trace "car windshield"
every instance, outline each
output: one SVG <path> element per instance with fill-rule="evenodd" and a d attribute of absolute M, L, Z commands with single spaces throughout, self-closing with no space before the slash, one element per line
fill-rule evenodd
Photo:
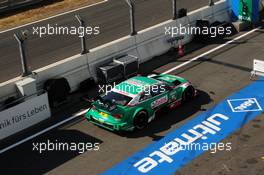
<path fill-rule="evenodd" d="M 128 104 L 132 99 L 131 97 L 127 96 L 124 95 L 116 92 L 111 91 L 111 92 L 108 93 L 104 96 L 102 98 L 103 101 L 109 101 L 115 104 L 124 106 Z"/>

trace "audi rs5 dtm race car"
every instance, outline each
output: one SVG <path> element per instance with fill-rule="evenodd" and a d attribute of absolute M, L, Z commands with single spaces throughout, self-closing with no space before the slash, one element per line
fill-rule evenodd
<path fill-rule="evenodd" d="M 147 77 L 139 76 L 134 77 L 122 82 L 111 89 L 111 91 L 101 96 L 98 96 L 97 99 L 92 102 L 92 107 L 88 111 L 85 116 L 88 121 L 94 124 L 113 131 L 117 131 L 124 130 L 129 131 L 136 129 L 142 129 L 151 121 L 155 118 L 155 112 L 164 107 L 174 108 L 182 103 L 193 99 L 196 95 L 197 91 L 190 82 L 183 78 L 177 76 L 165 74 L 160 74 Z"/>

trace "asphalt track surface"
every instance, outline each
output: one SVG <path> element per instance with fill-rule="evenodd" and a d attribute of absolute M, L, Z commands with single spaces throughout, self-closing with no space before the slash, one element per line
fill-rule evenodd
<path fill-rule="evenodd" d="M 79 174 L 97 175 L 105 171 L 134 153 L 144 148 L 152 142 L 160 139 L 165 135 L 201 113 L 212 107 L 228 96 L 248 85 L 252 82 L 249 78 L 252 67 L 253 59 L 260 59 L 264 60 L 264 30 L 262 29 L 251 34 L 187 65 L 171 73 L 188 79 L 198 88 L 201 95 L 191 103 L 186 104 L 172 111 L 168 111 L 163 113 L 146 128 L 141 132 L 116 134 L 93 125 L 82 119 L 73 121 L 62 127 L 53 130 L 4 153 L 0 157 L 1 173 L 6 174 L 62 174 L 66 175 Z M 223 174 L 230 175 L 262 175 L 264 172 L 263 166 L 264 162 L 261 158 L 264 154 L 263 148 L 264 144 L 264 122 L 262 114 L 233 135 L 223 141 L 232 143 L 232 151 L 228 152 L 222 151 L 213 154 L 206 152 L 195 160 L 175 173 L 177 175 L 200 174 L 209 175 L 219 175 Z M 156 58 L 141 66 L 141 71 L 143 74 L 164 72 L 193 58 L 211 49 L 216 47 L 221 43 L 228 41 L 226 38 L 224 41 L 212 43 L 205 46 L 194 44 L 187 50 L 191 51 L 183 57 L 177 59 L 174 54 L 167 54 Z M 46 151 L 41 154 L 36 151 L 32 151 L 33 147 L 33 143 L 47 142 L 48 140 L 53 142 L 72 143 L 70 142 L 78 143 L 95 142 L 100 143 L 100 147 L 99 151 L 87 151 L 82 154 L 72 151 Z M 70 108 L 68 109 L 63 111 L 69 112 Z M 52 117 L 61 117 L 58 115 Z"/>
<path fill-rule="evenodd" d="M 74 55 L 81 52 L 80 40 L 77 36 L 65 35 L 46 35 L 41 38 L 36 35 L 32 35 L 33 31 L 32 27 L 51 25 L 59 24 L 57 26 L 80 26 L 74 16 L 75 14 L 79 14 L 86 23 L 87 26 L 100 26 L 100 34 L 86 37 L 88 49 L 95 47 L 114 40 L 124 36 L 129 35 L 130 31 L 129 22 L 129 12 L 128 7 L 124 0 L 110 0 L 104 3 L 93 6 L 71 13 L 34 24 L 17 29 L 2 33 L 0 31 L 0 83 L 21 75 L 21 66 L 17 41 L 14 39 L 13 34 L 25 30 L 29 30 L 29 36 L 25 43 L 26 45 L 26 53 L 28 60 L 28 64 L 31 70 L 37 69 Z M 171 0 L 136 0 L 136 27 L 137 31 L 141 30 L 169 19 L 171 18 L 172 14 Z M 186 8 L 190 11 L 200 8 L 208 4 L 208 0 L 177 0 L 178 8 Z"/>

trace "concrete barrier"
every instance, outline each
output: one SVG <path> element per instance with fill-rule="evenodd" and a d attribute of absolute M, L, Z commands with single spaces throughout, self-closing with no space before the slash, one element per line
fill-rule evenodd
<path fill-rule="evenodd" d="M 17 94 L 17 90 L 15 86 L 15 82 L 21 79 L 22 78 L 18 77 L 13 79 L 0 84 L 0 102 L 2 102 L 9 97 L 14 96 L 18 95 Z"/>
<path fill-rule="evenodd" d="M 167 41 L 170 37 L 165 35 L 165 27 L 178 27 L 181 25 L 187 27 L 187 24 L 194 27 L 197 19 L 202 19 L 209 20 L 211 23 L 215 21 L 230 21 L 230 15 L 228 3 L 224 1 L 216 2 L 216 5 L 211 7 L 207 6 L 189 13 L 187 16 L 176 20 L 177 21 L 169 20 L 157 25 L 146 29 L 141 31 L 135 36 L 136 40 L 138 55 L 141 61 L 142 62 L 147 61 L 153 57 L 166 53 L 172 46 Z M 185 35 L 183 40 L 181 42 L 185 44 L 191 41 L 193 37 L 192 35 Z"/>
<path fill-rule="evenodd" d="M 72 91 L 74 91 L 78 88 L 78 84 L 82 81 L 86 79 L 91 76 L 89 72 L 87 59 L 87 55 L 76 55 L 61 61 L 42 68 L 35 71 L 33 77 L 37 79 L 38 89 L 42 88 L 44 82 L 50 78 L 54 78 L 65 77 L 68 81 L 70 85 Z"/>
<path fill-rule="evenodd" d="M 140 58 L 140 63 L 147 61 L 154 57 L 162 54 L 166 52 L 171 48 L 171 44 L 167 42 L 169 36 L 165 35 L 165 27 L 172 26 L 179 26 L 180 24 L 184 26 L 189 25 L 194 26 L 197 19 L 206 19 L 212 22 L 217 21 L 230 21 L 230 9 L 227 1 L 223 0 L 218 2 L 212 7 L 207 6 L 189 13 L 188 16 L 175 20 L 177 21 L 169 20 L 141 31 L 140 30 L 136 36 L 127 36 L 90 50 L 90 53 L 83 55 L 76 55 L 34 71 L 36 73 L 31 76 L 37 79 L 38 90 L 42 88 L 45 81 L 51 78 L 64 77 L 68 80 L 72 91 L 75 91 L 78 87 L 80 82 L 92 76 L 96 79 L 96 67 L 110 61 L 116 56 L 127 53 L 136 56 Z M 17 91 L 15 86 L 15 82 L 22 78 L 16 78 L 0 84 L 0 102 L 11 96 L 17 95 Z M 185 44 L 191 41 L 193 36 L 187 34 L 182 42 Z"/>

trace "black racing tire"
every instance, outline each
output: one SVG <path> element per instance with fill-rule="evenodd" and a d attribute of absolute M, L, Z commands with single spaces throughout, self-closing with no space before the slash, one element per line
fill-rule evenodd
<path fill-rule="evenodd" d="M 135 130 L 141 130 L 147 126 L 148 122 L 148 116 L 146 111 L 142 110 L 143 111 L 138 112 L 135 117 L 134 120 L 133 125 L 134 123 Z"/>
<path fill-rule="evenodd" d="M 195 93 L 194 95 L 195 91 L 194 87 L 190 86 L 188 87 L 187 87 L 183 93 L 182 98 L 182 103 L 190 102 L 194 97 Z"/>

